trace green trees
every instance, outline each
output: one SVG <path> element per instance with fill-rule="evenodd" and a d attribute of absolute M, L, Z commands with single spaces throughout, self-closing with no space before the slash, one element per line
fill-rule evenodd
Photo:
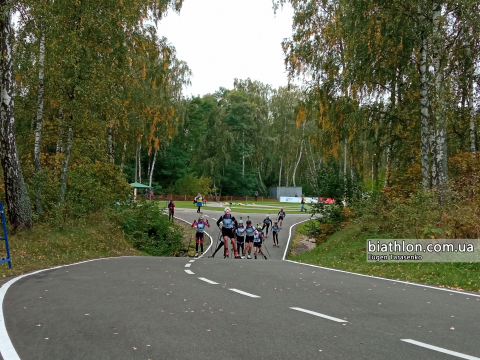
<path fill-rule="evenodd" d="M 157 21 L 169 10 L 180 11 L 182 1 L 165 0 L 79 1 L 32 1 L 1 2 L 2 62 L 2 95 L 3 110 L 0 144 L 2 148 L 2 163 L 9 219 L 15 229 L 31 228 L 32 222 L 29 194 L 35 196 L 35 213 L 40 216 L 49 214 L 55 207 L 62 208 L 66 200 L 70 201 L 83 192 L 78 190 L 91 182 L 86 178 L 98 176 L 99 164 L 115 163 L 119 174 L 126 159 L 141 141 L 151 157 L 149 173 L 153 173 L 156 155 L 163 142 L 172 141 L 182 109 L 182 87 L 189 82 L 190 72 L 186 64 L 176 58 L 174 48 L 156 34 L 155 28 L 143 24 L 148 20 Z M 15 35 L 10 26 L 11 12 L 19 9 L 20 19 Z M 27 182 L 25 187 L 18 159 L 22 161 Z M 116 197 L 125 196 L 125 188 L 120 184 Z M 81 168 L 89 171 L 78 171 L 72 179 L 70 171 Z M 14 119 L 13 99 L 17 104 L 17 112 Z M 112 179 L 120 179 L 109 170 Z M 17 156 L 16 137 L 20 145 Z"/>
<path fill-rule="evenodd" d="M 359 1 L 330 0 L 322 2 L 307 0 L 290 0 L 295 12 L 293 23 L 293 37 L 283 43 L 286 65 L 291 77 L 303 77 L 308 87 L 311 110 L 321 132 L 324 151 L 343 159 L 343 173 L 347 173 L 347 162 L 352 172 L 359 171 L 364 179 L 371 176 L 378 182 L 378 172 L 385 172 L 385 187 L 389 187 L 392 173 L 403 173 L 415 163 L 420 164 L 423 187 L 446 190 L 449 180 L 447 159 L 459 150 L 475 152 L 478 147 L 478 105 L 474 104 L 478 96 L 478 81 L 477 75 L 479 20 L 471 15 L 480 8 L 478 1 L 437 1 L 429 2 L 413 0 L 405 2 L 375 0 Z M 274 8 L 278 8 L 288 0 L 274 1 Z"/>

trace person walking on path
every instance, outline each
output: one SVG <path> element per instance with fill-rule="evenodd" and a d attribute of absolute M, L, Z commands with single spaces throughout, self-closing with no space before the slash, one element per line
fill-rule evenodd
<path fill-rule="evenodd" d="M 268 217 L 270 216 L 268 214 L 265 219 L 263 221 L 263 226 L 262 230 L 266 228 L 265 235 L 265 237 L 268 237 L 268 232 L 269 228 L 272 224 L 272 220 Z"/>
<path fill-rule="evenodd" d="M 304 194 L 302 194 L 301 205 L 301 212 L 304 211 L 306 212 L 307 210 L 305 207 L 305 199 Z"/>
<path fill-rule="evenodd" d="M 223 237 L 225 241 L 224 245 L 225 249 L 225 257 L 228 257 L 229 253 L 228 249 L 229 245 L 229 240 L 233 247 L 234 255 L 236 259 L 241 258 L 238 256 L 235 238 L 235 228 L 239 226 L 235 218 L 231 214 L 231 209 L 227 206 L 224 211 L 226 213 L 220 217 L 217 222 L 218 227 L 222 221 L 223 225 L 221 229 Z"/>
<path fill-rule="evenodd" d="M 192 227 L 196 226 L 197 227 L 196 236 L 195 234 L 196 242 L 196 252 L 195 257 L 199 256 L 198 252 L 199 242 L 201 246 L 201 255 L 203 255 L 204 236 L 205 226 L 211 227 L 210 226 L 207 219 L 205 222 L 202 214 L 197 221 L 194 221 L 191 226 Z"/>
<path fill-rule="evenodd" d="M 282 227 L 283 220 L 286 216 L 285 211 L 284 213 L 284 209 L 282 206 L 279 212 L 277 217 L 278 219 L 279 225 L 280 230 Z"/>
<path fill-rule="evenodd" d="M 278 240 L 278 235 L 280 231 L 280 228 L 278 226 L 278 222 L 276 221 L 275 220 L 274 224 L 271 229 L 274 243 L 274 247 L 275 246 L 279 247 Z"/>
<path fill-rule="evenodd" d="M 201 212 L 201 208 L 203 204 L 203 199 L 201 194 L 199 192 L 198 195 L 195 197 L 195 201 L 198 208 L 197 211 L 197 213 L 200 213 Z"/>
<path fill-rule="evenodd" d="M 203 197 L 203 206 L 206 206 L 207 202 L 207 198 L 205 197 Z"/>
<path fill-rule="evenodd" d="M 267 258 L 263 252 L 262 245 L 262 240 L 264 236 L 263 237 L 262 226 L 260 225 L 258 225 L 257 229 L 254 233 L 254 238 L 253 242 L 254 250 L 254 256 L 256 260 L 257 258 L 257 248 L 262 255 L 266 260 Z"/>
<path fill-rule="evenodd" d="M 256 191 L 255 194 L 255 202 L 257 202 L 258 196 L 258 191 Z"/>
<path fill-rule="evenodd" d="M 169 213 L 169 221 L 171 220 L 173 223 L 174 213 L 175 205 L 173 201 L 173 199 L 171 200 L 170 201 L 168 205 Z"/>

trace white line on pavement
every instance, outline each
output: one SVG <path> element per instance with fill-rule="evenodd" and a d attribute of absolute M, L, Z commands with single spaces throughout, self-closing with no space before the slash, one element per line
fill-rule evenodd
<path fill-rule="evenodd" d="M 190 267 L 191 265 L 191 263 L 187 263 L 186 265 L 185 263 L 185 267 Z"/>
<path fill-rule="evenodd" d="M 5 318 L 3 312 L 3 302 L 7 291 L 12 284 L 21 279 L 25 277 L 40 273 L 45 271 L 52 270 L 60 268 L 101 260 L 107 260 L 110 258 L 101 258 L 97 259 L 93 259 L 71 264 L 58 266 L 56 267 L 44 269 L 36 271 L 16 277 L 12 279 L 3 285 L 0 289 L 0 353 L 4 360 L 20 360 L 20 359 L 12 343 L 7 331 L 5 324 Z M 129 255 L 124 257 L 130 257 Z"/>
<path fill-rule="evenodd" d="M 212 284 L 216 284 L 214 285 L 218 284 L 218 283 L 202 277 L 197 278 L 199 279 L 206 282 Z"/>
<path fill-rule="evenodd" d="M 186 270 L 184 271 L 188 274 L 195 274 L 190 270 Z"/>
<path fill-rule="evenodd" d="M 282 260 L 296 264 L 313 267 L 321 269 L 343 273 L 353 275 L 370 278 L 387 281 L 403 284 L 415 286 L 437 290 L 444 291 L 451 293 L 456 293 L 468 296 L 480 297 L 480 294 L 476 294 L 469 292 L 461 291 L 445 288 L 440 288 L 438 287 L 415 283 L 406 281 L 391 279 L 380 277 L 362 274 L 337 269 L 333 268 L 324 267 L 290 260 L 286 260 L 286 255 L 288 251 L 290 241 L 292 236 L 291 232 L 293 227 L 299 224 L 309 220 L 305 220 L 294 224 L 290 227 L 290 231 L 289 236 L 283 258 Z"/>
<path fill-rule="evenodd" d="M 345 323 L 348 322 L 347 320 L 343 320 L 319 313 L 304 309 L 295 307 L 290 307 L 290 309 L 291 309 L 306 313 L 320 317 L 331 320 L 337 322 Z"/>
<path fill-rule="evenodd" d="M 191 260 L 188 262 L 192 263 L 196 260 Z"/>
<path fill-rule="evenodd" d="M 311 219 L 307 219 L 296 223 L 291 226 L 289 230 L 289 235 L 286 246 L 284 254 L 282 260 L 285 260 L 287 252 L 288 252 L 289 246 L 290 241 L 292 236 L 292 231 L 293 227 L 299 224 L 307 221 Z"/>
<path fill-rule="evenodd" d="M 432 350 L 439 352 L 440 352 L 454 356 L 464 359 L 473 360 L 480 360 L 480 358 L 468 355 L 453 351 L 445 349 L 435 346 L 409 339 L 402 339 L 400 340 L 409 343 Z"/>
<path fill-rule="evenodd" d="M 231 288 L 229 290 L 236 292 L 240 294 L 254 298 L 260 298 L 260 296 L 254 295 L 237 289 Z"/>

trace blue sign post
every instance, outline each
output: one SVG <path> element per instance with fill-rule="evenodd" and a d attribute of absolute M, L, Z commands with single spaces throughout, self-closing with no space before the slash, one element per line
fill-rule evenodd
<path fill-rule="evenodd" d="M 12 268 L 8 240 L 6 225 L 3 203 L 0 203 L 0 209 L 2 224 L 4 237 L 0 239 L 5 241 L 6 249 L 7 256 L 0 259 L 0 264 L 7 262 L 8 262 L 10 270 Z"/>

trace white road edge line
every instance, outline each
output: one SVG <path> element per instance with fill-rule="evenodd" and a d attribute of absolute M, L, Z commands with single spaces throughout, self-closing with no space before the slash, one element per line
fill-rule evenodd
<path fill-rule="evenodd" d="M 256 295 L 245 292 L 237 289 L 232 288 L 228 289 L 228 290 L 239 293 L 240 294 L 254 298 L 261 298 L 261 297 Z"/>
<path fill-rule="evenodd" d="M 433 286 L 405 281 L 392 279 L 362 274 L 331 268 L 314 265 L 285 259 L 288 251 L 292 235 L 292 228 L 297 225 L 304 222 L 311 220 L 312 219 L 301 221 L 292 225 L 290 228 L 289 236 L 283 258 L 283 261 L 289 262 L 300 265 L 308 266 L 316 268 L 321 269 L 343 273 L 353 275 L 375 279 L 393 282 L 397 283 L 426 288 L 442 291 L 445 291 L 451 293 L 455 293 L 467 296 L 480 297 L 480 294 L 476 294 L 471 292 L 464 292 L 456 290 L 445 288 L 441 288 Z"/>
<path fill-rule="evenodd" d="M 99 258 L 80 262 L 43 269 L 22 275 L 14 278 L 3 285 L 0 289 L 0 353 L 4 360 L 20 360 L 20 359 L 12 343 L 7 331 L 5 323 L 5 318 L 3 312 L 3 302 L 7 291 L 12 284 L 21 279 L 28 276 L 40 273 L 46 271 L 90 262 L 95 261 L 113 259 L 111 258 Z M 133 257 L 131 256 L 124 256 L 127 257 Z"/>
<path fill-rule="evenodd" d="M 184 271 L 188 274 L 196 274 L 194 273 L 190 270 L 186 270 Z"/>
<path fill-rule="evenodd" d="M 480 358 L 468 355 L 453 351 L 445 349 L 435 346 L 424 343 L 410 339 L 399 339 L 402 341 L 415 345 L 422 347 L 439 352 L 454 356 L 464 359 L 471 360 L 480 360 Z"/>
<path fill-rule="evenodd" d="M 286 247 L 282 260 L 285 260 L 286 256 L 287 253 L 289 249 L 289 245 L 291 240 L 292 235 L 292 231 L 293 227 L 304 222 L 311 220 L 312 219 L 308 219 L 296 223 L 291 226 L 289 230 L 289 236 L 287 242 Z"/>
<path fill-rule="evenodd" d="M 349 322 L 346 320 L 344 320 L 336 318 L 323 314 L 300 308 L 296 307 L 290 307 L 290 309 L 291 309 L 306 313 L 320 317 L 337 322 L 344 323 Z"/>
<path fill-rule="evenodd" d="M 190 263 L 188 263 L 184 265 L 186 266 L 184 267 L 189 267 L 193 264 Z"/>
<path fill-rule="evenodd" d="M 199 277 L 197 278 L 208 283 L 216 285 L 220 283 L 218 283 L 213 281 L 202 277 Z"/>

